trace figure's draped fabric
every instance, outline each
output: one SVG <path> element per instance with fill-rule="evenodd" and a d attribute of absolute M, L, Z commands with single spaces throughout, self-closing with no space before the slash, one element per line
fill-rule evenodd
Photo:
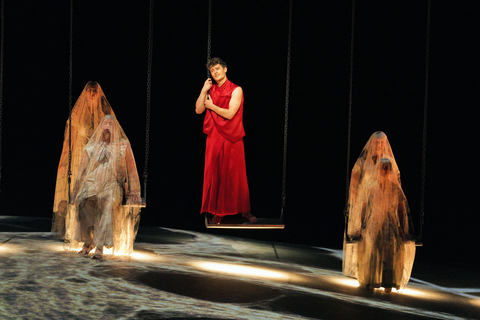
<path fill-rule="evenodd" d="M 382 158 L 388 158 L 391 164 L 390 180 L 395 181 L 401 190 L 400 171 L 394 157 L 393 152 L 387 137 L 383 132 L 379 131 L 372 134 L 363 149 L 352 170 L 349 192 L 349 197 L 347 205 L 348 215 L 347 231 L 344 237 L 343 250 L 343 274 L 354 278 L 358 278 L 359 259 L 359 243 L 354 240 L 362 237 L 362 218 L 363 196 L 367 186 L 376 181 L 376 176 L 375 174 L 378 163 Z M 415 253 L 415 244 L 411 241 L 404 243 L 405 249 L 405 270 L 412 270 Z M 407 202 L 405 198 L 406 214 L 408 221 L 407 228 L 412 225 Z M 348 241 L 353 239 L 354 242 Z"/>
<path fill-rule="evenodd" d="M 378 178 L 366 186 L 359 200 L 362 205 L 362 222 L 361 239 L 358 244 L 358 280 L 361 287 L 368 288 L 395 288 L 399 290 L 404 289 L 408 282 L 411 274 L 415 249 L 414 242 L 406 240 L 411 238 L 409 235 L 408 206 L 406 198 L 398 181 L 398 175 L 391 173 L 389 177 L 383 181 Z"/>
<path fill-rule="evenodd" d="M 400 182 L 400 172 L 394 158 L 393 152 L 387 137 L 383 132 L 375 132 L 369 139 L 363 149 L 352 170 L 349 191 L 348 214 L 349 212 L 348 227 L 347 233 L 348 237 L 355 237 L 360 235 L 361 223 L 361 207 L 358 202 L 360 196 L 367 185 L 372 182 L 373 174 L 375 171 L 375 166 L 381 158 L 387 158 L 391 160 L 393 174 L 397 176 L 398 181 Z M 381 150 L 376 151 L 376 148 L 380 148 Z"/>
<path fill-rule="evenodd" d="M 207 109 L 204 121 L 203 132 L 207 134 L 203 192 L 201 213 L 208 212 L 221 217 L 224 216 L 250 212 L 250 201 L 246 170 L 244 146 L 243 138 L 245 134 L 243 126 L 243 95 L 241 104 L 235 116 L 230 120 L 226 119 Z M 232 93 L 238 86 L 227 80 L 221 87 L 215 84 L 210 90 L 210 98 L 215 105 L 228 110 Z"/>
<path fill-rule="evenodd" d="M 357 244 L 348 241 L 359 237 L 361 233 L 361 213 L 360 196 L 363 192 L 364 188 L 372 181 L 373 174 L 375 171 L 375 166 L 382 157 L 387 157 L 391 160 L 393 172 L 398 175 L 398 179 L 400 179 L 400 172 L 397 165 L 390 145 L 387 137 L 383 132 L 379 131 L 372 134 L 362 150 L 352 170 L 349 189 L 349 196 L 346 210 L 348 213 L 348 228 L 344 236 L 343 249 L 343 274 L 357 279 Z"/>
<path fill-rule="evenodd" d="M 132 196 L 137 196 L 140 200 L 140 186 L 138 174 L 132 150 L 129 141 L 117 120 L 111 115 L 107 115 L 101 122 L 83 151 L 77 177 L 72 195 L 73 211 L 75 215 L 76 225 L 72 238 L 75 242 L 92 243 L 96 246 L 113 246 L 113 254 L 131 254 L 133 250 L 133 243 L 138 229 L 140 209 L 136 207 L 122 205 L 124 197 L 128 205 Z M 103 142 L 102 137 L 104 130 L 110 124 L 110 143 Z"/>
<path fill-rule="evenodd" d="M 92 81 L 87 84 L 73 107 L 71 115 L 71 187 L 71 191 L 77 176 L 77 172 L 81 159 L 82 152 L 87 143 L 100 122 L 106 114 L 110 114 L 115 115 L 99 84 Z M 67 120 L 64 133 L 64 138 L 63 147 L 59 163 L 57 174 L 55 194 L 53 210 L 54 213 L 52 223 L 52 234 L 60 238 L 71 238 L 71 231 L 75 226 L 75 221 L 72 217 L 67 215 L 68 209 L 68 196 L 69 138 L 70 132 L 69 125 L 69 120 Z M 87 90 L 92 87 L 96 88 L 96 93 L 93 97 Z"/>

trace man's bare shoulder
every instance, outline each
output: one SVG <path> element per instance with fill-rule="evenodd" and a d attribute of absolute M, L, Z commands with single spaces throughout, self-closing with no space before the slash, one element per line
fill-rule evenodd
<path fill-rule="evenodd" d="M 238 86 L 233 90 L 232 95 L 237 94 L 235 95 L 239 95 L 243 94 L 243 90 L 242 87 Z"/>

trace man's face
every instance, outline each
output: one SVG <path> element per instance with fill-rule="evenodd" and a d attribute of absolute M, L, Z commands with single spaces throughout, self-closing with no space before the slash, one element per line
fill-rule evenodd
<path fill-rule="evenodd" d="M 212 67 L 209 70 L 212 77 L 217 83 L 222 81 L 226 76 L 227 68 L 222 67 L 220 64 L 217 64 Z"/>
<path fill-rule="evenodd" d="M 86 91 L 87 91 L 87 96 L 91 101 L 97 94 L 97 86 L 92 86 L 88 87 Z"/>

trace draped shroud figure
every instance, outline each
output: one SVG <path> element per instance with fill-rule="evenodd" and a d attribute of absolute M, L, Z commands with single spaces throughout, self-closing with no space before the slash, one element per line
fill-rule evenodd
<path fill-rule="evenodd" d="M 400 172 L 396 163 L 391 146 L 385 133 L 378 131 L 373 133 L 362 150 L 352 170 L 349 191 L 348 212 L 348 227 L 347 234 L 348 238 L 353 239 L 360 235 L 361 223 L 361 206 L 359 206 L 359 198 L 367 184 L 369 184 L 374 175 L 376 165 L 381 158 L 387 158 L 391 160 L 392 166 L 392 173 L 400 184 Z"/>
<path fill-rule="evenodd" d="M 358 274 L 357 278 L 361 288 L 370 289 L 384 287 L 388 293 L 393 288 L 400 290 L 404 289 L 409 280 L 413 264 L 415 245 L 411 240 L 412 238 L 409 234 L 409 217 L 407 200 L 398 180 L 398 176 L 392 171 L 392 162 L 387 158 L 381 158 L 376 166 L 373 178 L 360 195 L 359 204 L 361 204 L 361 233 L 358 245 Z"/>
<path fill-rule="evenodd" d="M 100 122 L 106 114 L 110 114 L 115 115 L 100 86 L 96 81 L 90 81 L 85 86 L 81 94 L 77 100 L 71 112 L 71 132 L 70 129 L 70 120 L 67 120 L 65 128 L 63 147 L 58 167 L 54 200 L 52 226 L 52 235 L 59 238 L 72 239 L 72 231 L 75 226 L 75 220 L 73 216 L 66 214 L 70 211 L 68 209 L 69 185 L 68 181 L 69 159 L 69 152 L 71 151 L 70 172 L 71 170 L 71 181 L 70 192 L 73 188 L 73 184 L 76 180 L 78 168 L 80 163 L 82 152 Z M 71 149 L 69 147 L 69 139 L 71 142 Z"/>
<path fill-rule="evenodd" d="M 120 125 L 113 115 L 106 115 L 83 150 L 82 157 L 72 195 L 70 210 L 75 219 L 75 228 L 73 229 L 71 241 L 75 243 L 91 244 L 96 247 L 113 247 L 113 255 L 130 255 L 133 251 L 133 244 L 138 230 L 140 215 L 140 186 L 138 174 L 132 150 L 128 139 Z"/>
<path fill-rule="evenodd" d="M 348 217 L 343 249 L 343 274 L 350 277 L 357 278 L 358 264 L 357 240 L 361 238 L 362 224 L 362 196 L 367 186 L 375 180 L 375 169 L 381 158 L 388 158 L 391 164 L 391 180 L 396 180 L 401 187 L 400 175 L 400 171 L 395 160 L 391 146 L 385 133 L 381 131 L 377 131 L 371 135 L 361 152 L 352 170 L 350 182 L 348 204 L 347 202 Z M 408 242 L 408 248 L 409 256 L 412 255 L 412 266 L 415 252 L 415 246 L 412 250 L 412 243 Z M 407 214 L 409 221 L 408 225 L 411 225 L 410 216 L 411 215 Z M 408 203 L 407 208 L 408 213 Z"/>

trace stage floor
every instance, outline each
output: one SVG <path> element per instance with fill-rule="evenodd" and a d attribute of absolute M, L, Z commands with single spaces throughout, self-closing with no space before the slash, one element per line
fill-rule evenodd
<path fill-rule="evenodd" d="M 410 283 L 402 293 L 393 292 L 388 294 L 380 290 L 369 292 L 356 288 L 356 280 L 341 276 L 342 252 L 334 249 L 293 245 L 222 236 L 205 233 L 163 228 L 141 228 L 135 243 L 135 252 L 128 262 L 118 259 L 94 260 L 63 250 L 63 242 L 52 238 L 47 231 L 50 219 L 0 216 L 0 319 L 268 319 L 480 319 L 480 270 L 471 264 L 439 263 L 425 259 L 419 254 L 415 262 Z"/>

